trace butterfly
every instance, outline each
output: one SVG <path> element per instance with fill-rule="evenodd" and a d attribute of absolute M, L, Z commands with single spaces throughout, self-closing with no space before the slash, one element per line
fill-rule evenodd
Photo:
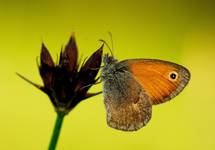
<path fill-rule="evenodd" d="M 189 70 L 182 66 L 178 64 L 162 60 L 154 59 L 130 59 L 119 61 L 112 56 L 105 54 L 103 59 L 104 63 L 101 73 L 101 78 L 103 82 L 103 92 L 104 102 L 107 114 L 107 124 L 111 127 L 119 130 L 128 131 L 134 131 L 138 130 L 147 124 L 151 118 L 152 114 L 152 105 L 160 104 L 170 100 L 179 94 L 184 88 L 188 83 L 190 79 L 190 74 Z"/>

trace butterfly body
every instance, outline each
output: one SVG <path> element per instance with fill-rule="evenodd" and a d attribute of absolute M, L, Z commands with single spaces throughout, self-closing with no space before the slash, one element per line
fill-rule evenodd
<path fill-rule="evenodd" d="M 128 131 L 133 131 L 137 130 L 146 125 L 149 121 L 151 117 L 152 111 L 152 105 L 162 103 L 174 97 L 179 93 L 180 93 L 185 86 L 189 82 L 190 74 L 188 70 L 182 66 L 177 64 L 165 61 L 153 59 L 132 59 L 124 60 L 119 62 L 113 57 L 106 54 L 104 57 L 104 66 L 102 70 L 102 75 L 104 99 L 105 106 L 107 114 L 107 123 L 110 127 L 121 130 Z"/>

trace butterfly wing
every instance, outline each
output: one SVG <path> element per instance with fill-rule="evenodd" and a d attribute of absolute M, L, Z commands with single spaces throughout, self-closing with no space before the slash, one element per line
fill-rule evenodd
<path fill-rule="evenodd" d="M 121 62 L 120 63 L 127 66 L 132 74 L 145 90 L 148 94 L 153 105 L 154 104 L 159 104 L 167 101 L 171 99 L 177 95 L 182 91 L 189 81 L 190 79 L 190 74 L 188 70 L 184 67 L 180 65 L 170 62 L 160 60 L 152 59 L 128 59 L 130 60 L 125 60 Z"/>
<path fill-rule="evenodd" d="M 134 131 L 139 129 L 142 127 L 147 124 L 151 117 L 151 109 L 152 107 L 149 98 L 139 83 L 133 78 L 131 73 L 127 71 L 123 70 L 122 72 L 119 72 L 114 75 L 109 76 L 104 76 L 103 87 L 104 102 L 105 104 L 107 115 L 107 123 L 110 127 L 121 130 L 128 131 Z"/>

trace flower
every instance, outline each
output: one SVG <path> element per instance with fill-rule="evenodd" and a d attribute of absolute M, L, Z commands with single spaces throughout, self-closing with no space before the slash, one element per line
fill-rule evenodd
<path fill-rule="evenodd" d="M 97 82 L 99 78 L 95 78 L 98 72 L 101 64 L 103 45 L 87 59 L 85 63 L 80 66 L 77 61 L 78 61 L 78 54 L 77 47 L 74 35 L 72 35 L 63 52 L 61 49 L 59 64 L 55 64 L 48 50 L 44 44 L 42 44 L 40 59 L 39 72 L 44 84 L 44 86 L 39 85 L 34 83 L 23 76 L 17 73 L 17 75 L 23 79 L 41 90 L 47 94 L 55 108 L 56 112 L 66 114 L 72 110 L 78 103 L 87 98 L 100 94 L 102 92 L 92 93 L 88 93 L 89 88 Z"/>

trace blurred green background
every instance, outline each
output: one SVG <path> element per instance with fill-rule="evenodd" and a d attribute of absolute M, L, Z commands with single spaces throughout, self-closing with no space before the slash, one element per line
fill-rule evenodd
<path fill-rule="evenodd" d="M 42 41 L 44 41 L 55 61 L 60 50 L 61 46 L 66 44 L 72 32 L 75 32 L 79 51 L 79 57 L 83 59 L 99 48 L 101 44 L 98 40 L 102 38 L 110 42 L 108 31 L 112 31 L 114 44 L 114 55 L 120 60 L 130 58 L 157 58 L 172 61 L 186 66 L 190 71 L 192 75 L 190 83 L 181 94 L 171 101 L 164 104 L 153 107 L 153 117 L 147 126 L 136 132 L 131 133 L 118 131 L 110 128 L 106 125 L 105 112 L 102 95 L 91 98 L 79 104 L 65 119 L 57 148 L 59 150 L 139 150 L 188 150 L 192 149 L 199 150 L 215 150 L 215 79 L 215 2 L 207 0 L 115 0 L 102 1 L 94 0 L 89 1 L 83 0 L 21 0 L 17 1 L 11 0 L 6 1 L 0 0 L 0 66 L 1 70 L 0 87 L 0 150 L 42 150 L 47 149 L 56 117 L 54 110 L 47 96 L 15 75 L 18 72 L 38 83 L 42 84 L 36 63 L 36 57 L 39 56 Z M 101 85 L 96 85 L 90 91 L 101 91 Z M 105 52 L 109 52 L 106 47 Z"/>

